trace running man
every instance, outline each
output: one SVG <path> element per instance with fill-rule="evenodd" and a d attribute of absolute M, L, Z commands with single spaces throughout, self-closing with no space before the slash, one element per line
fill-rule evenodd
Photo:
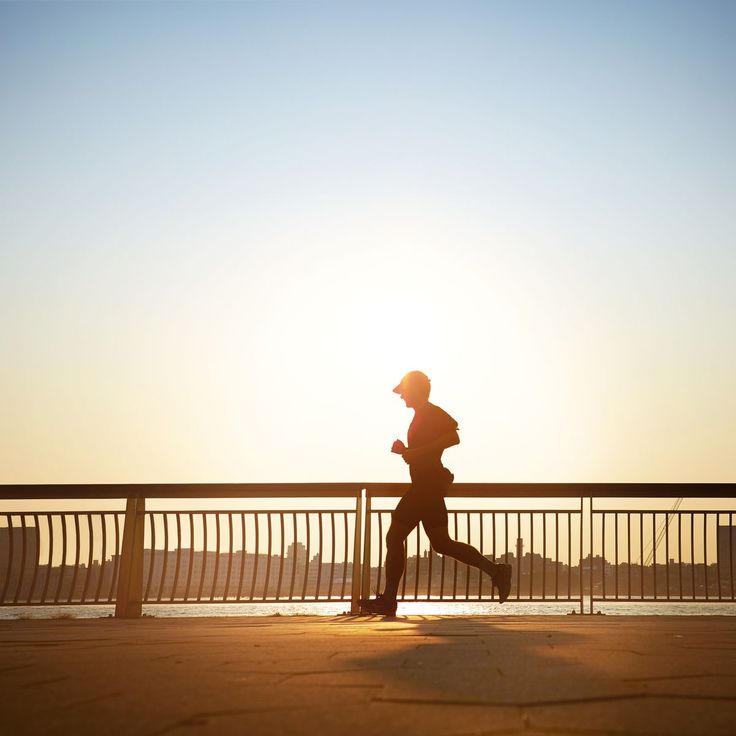
<path fill-rule="evenodd" d="M 489 575 L 502 603 L 507 599 L 510 591 L 512 570 L 511 565 L 491 562 L 472 546 L 452 539 L 448 533 L 448 514 L 444 497 L 454 478 L 453 474 L 442 465 L 441 457 L 444 450 L 459 443 L 458 423 L 441 408 L 429 402 L 430 379 L 421 371 L 410 371 L 393 390 L 415 413 L 408 430 L 408 447 L 400 440 L 394 441 L 391 451 L 402 456 L 410 468 L 411 488 L 400 501 L 392 515 L 392 522 L 386 536 L 385 590 L 374 599 L 361 599 L 361 611 L 367 614 L 395 615 L 397 607 L 397 592 L 404 569 L 404 543 L 410 532 L 421 522 L 435 552 L 452 557 Z"/>

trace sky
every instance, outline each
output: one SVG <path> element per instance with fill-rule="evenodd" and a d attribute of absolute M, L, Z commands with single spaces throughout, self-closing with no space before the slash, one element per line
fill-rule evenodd
<path fill-rule="evenodd" d="M 432 378 L 432 400 L 459 420 L 461 444 L 444 455 L 458 482 L 734 482 L 736 477 L 736 8 L 716 2 L 172 3 L 2 3 L 0 16 L 0 483 L 403 481 L 407 468 L 388 448 L 405 433 L 412 414 L 390 390 L 407 370 L 422 369 Z"/>

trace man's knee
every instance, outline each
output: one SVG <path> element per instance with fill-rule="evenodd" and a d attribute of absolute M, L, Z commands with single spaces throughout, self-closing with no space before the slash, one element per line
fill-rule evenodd
<path fill-rule="evenodd" d="M 391 525 L 386 535 L 386 542 L 387 548 L 403 547 L 404 542 L 409 533 L 404 524 L 398 524 L 394 522 Z"/>
<path fill-rule="evenodd" d="M 430 535 L 430 542 L 433 549 L 436 553 L 444 555 L 450 554 L 454 545 L 454 541 L 446 533 L 444 534 Z"/>

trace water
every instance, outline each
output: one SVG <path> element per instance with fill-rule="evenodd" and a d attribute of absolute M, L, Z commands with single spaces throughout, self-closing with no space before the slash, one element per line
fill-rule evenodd
<path fill-rule="evenodd" d="M 310 615 L 315 616 L 334 616 L 346 613 L 350 607 L 348 601 L 330 603 L 226 604 L 189 604 L 185 605 L 167 604 L 148 605 L 143 607 L 144 615 L 160 618 L 181 617 L 276 616 Z M 407 602 L 399 604 L 399 615 L 504 616 L 541 616 L 570 614 L 573 610 L 580 614 L 580 606 L 570 603 L 518 603 L 508 602 L 502 605 L 494 603 L 439 602 Z M 736 605 L 732 603 L 692 603 L 678 604 L 662 602 L 636 604 L 623 602 L 617 603 L 596 604 L 594 611 L 616 616 L 717 615 L 736 615 Z M 72 618 L 81 619 L 110 617 L 114 612 L 114 605 L 93 605 L 81 606 L 67 605 L 63 606 L 23 606 L 0 608 L 0 620 L 25 619 L 31 618 L 44 619 Z M 589 603 L 585 604 L 585 612 L 589 612 Z"/>

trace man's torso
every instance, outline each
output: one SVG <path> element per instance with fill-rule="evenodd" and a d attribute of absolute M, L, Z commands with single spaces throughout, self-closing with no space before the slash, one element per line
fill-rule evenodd
<path fill-rule="evenodd" d="M 445 434 L 457 430 L 458 424 L 449 414 L 436 405 L 429 403 L 417 410 L 408 430 L 407 443 L 409 450 L 421 447 L 435 441 Z M 413 484 L 447 487 L 451 483 L 453 477 L 449 470 L 442 465 L 441 458 L 443 450 L 439 449 L 417 459 L 410 464 L 410 473 Z"/>

